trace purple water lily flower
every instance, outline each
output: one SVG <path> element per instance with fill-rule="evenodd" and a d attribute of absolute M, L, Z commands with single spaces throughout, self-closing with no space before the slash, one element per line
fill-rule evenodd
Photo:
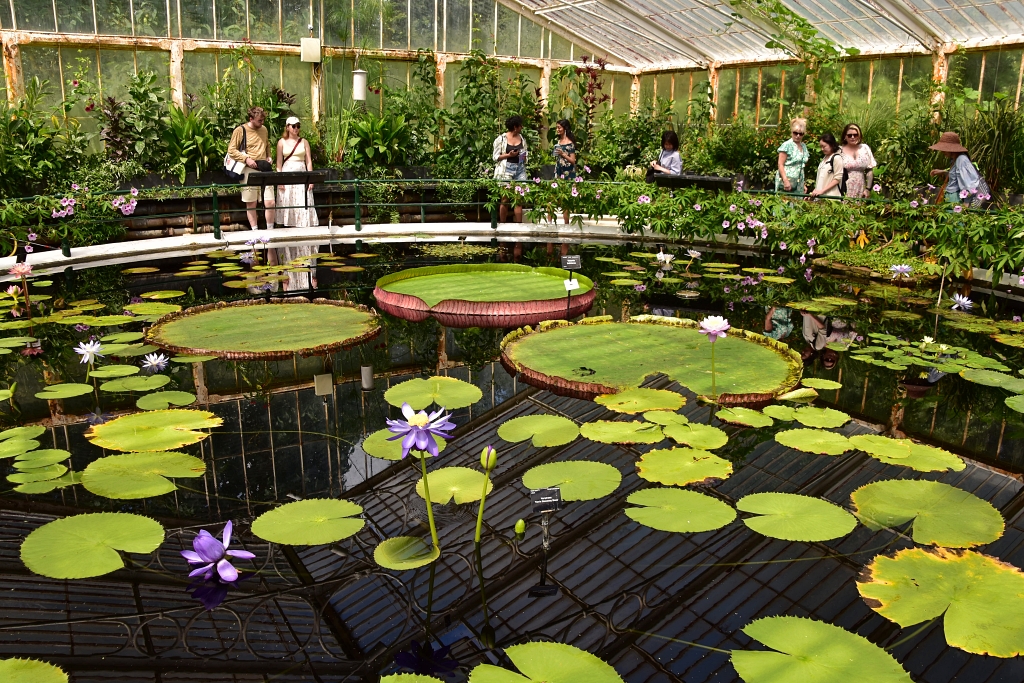
<path fill-rule="evenodd" d="M 952 306 L 953 310 L 969 311 L 973 306 L 973 302 L 969 298 L 958 293 L 954 293 L 953 298 L 954 302 Z"/>
<path fill-rule="evenodd" d="M 388 430 L 397 435 L 388 439 L 390 442 L 402 438 L 402 458 L 406 457 L 411 449 L 427 452 L 436 457 L 439 451 L 435 437 L 450 438 L 450 430 L 454 429 L 456 425 L 448 420 L 451 414 L 444 414 L 443 408 L 429 414 L 425 411 L 415 412 L 408 403 L 403 403 L 402 410 L 405 420 L 387 420 Z"/>
<path fill-rule="evenodd" d="M 239 559 L 252 559 L 256 556 L 251 552 L 239 550 L 228 550 L 233 526 L 232 522 L 228 521 L 223 531 L 221 542 L 205 530 L 201 530 L 193 542 L 194 551 L 181 551 L 181 555 L 191 564 L 204 564 L 193 571 L 188 575 L 192 577 L 203 575 L 205 580 L 212 578 L 215 569 L 221 580 L 229 583 L 238 580 L 238 572 L 226 557 L 231 557 Z"/>

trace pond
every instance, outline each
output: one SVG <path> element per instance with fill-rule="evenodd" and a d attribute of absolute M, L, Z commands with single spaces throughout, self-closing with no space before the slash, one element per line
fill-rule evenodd
<path fill-rule="evenodd" d="M 0 329 L 0 454 L 3 459 L 0 658 L 0 673 L 18 681 L 89 681 L 554 681 L 975 681 L 1024 679 L 1024 492 L 1024 326 L 1021 300 L 988 284 L 914 272 L 868 273 L 731 248 L 713 252 L 687 244 L 377 241 L 294 246 L 274 265 L 258 239 L 246 248 L 10 277 Z M 426 440 L 387 438 L 431 426 L 439 451 L 433 458 Z M 582 257 L 573 274 L 558 269 L 567 253 Z"/>

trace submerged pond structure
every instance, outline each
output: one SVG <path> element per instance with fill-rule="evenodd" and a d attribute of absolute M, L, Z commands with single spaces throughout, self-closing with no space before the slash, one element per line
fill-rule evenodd
<path fill-rule="evenodd" d="M 987 314 L 953 312 L 939 293 L 804 272 L 767 256 L 721 255 L 651 270 L 654 252 L 616 243 L 580 247 L 579 289 L 567 290 L 554 251 L 504 244 L 447 259 L 404 244 L 374 244 L 372 253 L 335 245 L 278 267 L 247 264 L 227 248 L 167 263 L 114 265 L 20 278 L 0 328 L 0 452 L 6 486 L 0 494 L 0 682 L 284 681 L 637 683 L 710 681 L 847 683 L 1018 680 L 1024 677 L 1024 390 L 1016 302 L 991 297 Z"/>

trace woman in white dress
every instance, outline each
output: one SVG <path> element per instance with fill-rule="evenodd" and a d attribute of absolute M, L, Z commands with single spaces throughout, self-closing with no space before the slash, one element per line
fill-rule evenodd
<path fill-rule="evenodd" d="M 313 184 L 307 185 L 284 185 L 278 187 L 278 205 L 280 209 L 277 216 L 277 223 L 284 227 L 311 227 L 318 226 L 318 218 L 314 204 Z M 278 172 L 304 172 L 313 170 L 311 149 L 308 141 L 301 137 L 299 118 L 292 116 L 287 119 L 282 138 L 277 142 L 276 167 Z M 318 250 L 316 246 L 295 246 L 278 249 L 281 264 L 315 255 Z M 289 290 L 304 289 L 307 285 L 304 274 L 291 272 L 285 288 Z M 316 286 L 315 274 L 312 285 Z"/>

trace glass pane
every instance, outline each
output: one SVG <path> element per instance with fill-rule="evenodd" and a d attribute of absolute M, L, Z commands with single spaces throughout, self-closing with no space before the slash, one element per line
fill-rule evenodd
<path fill-rule="evenodd" d="M 330 116 L 336 116 L 346 106 L 350 103 L 351 76 L 352 66 L 351 60 L 340 58 L 328 58 L 324 63 L 324 89 L 325 111 Z"/>
<path fill-rule="evenodd" d="M 948 82 L 955 87 L 964 87 L 977 90 L 980 84 L 982 53 L 971 53 L 964 55 L 950 55 L 949 60 L 949 75 Z"/>
<path fill-rule="evenodd" d="M 654 91 L 654 75 L 647 75 L 640 78 L 640 103 L 641 107 L 647 107 L 653 103 Z"/>
<path fill-rule="evenodd" d="M 912 107 L 919 103 L 929 101 L 932 84 L 931 78 L 932 74 L 932 65 L 930 56 L 923 55 L 903 58 L 903 78 L 900 96 L 900 105 L 901 111 Z"/>
<path fill-rule="evenodd" d="M 988 52 L 986 58 L 985 70 L 982 88 L 982 100 L 989 100 L 993 98 L 994 93 L 1002 93 L 1011 98 L 1015 98 L 1017 89 L 1022 50 L 1012 50 L 1010 51 Z"/>
<path fill-rule="evenodd" d="M 487 54 L 494 54 L 494 18 L 495 4 L 494 0 L 473 0 L 473 48 L 481 50 Z"/>
<path fill-rule="evenodd" d="M 384 31 L 383 47 L 389 49 L 408 49 L 409 41 L 407 13 L 408 5 L 404 0 L 384 0 L 382 4 L 382 12 Z"/>
<path fill-rule="evenodd" d="M 736 93 L 737 71 L 734 69 L 720 71 L 719 76 L 719 81 L 716 118 L 719 123 L 726 123 L 730 121 L 735 114 L 735 101 Z"/>
<path fill-rule="evenodd" d="M 447 21 L 445 50 L 449 52 L 468 52 L 470 40 L 470 19 L 469 0 L 446 0 Z"/>
<path fill-rule="evenodd" d="M 142 36 L 168 36 L 167 15 L 167 4 L 165 0 L 134 0 L 133 4 L 135 21 L 134 22 L 135 35 Z"/>
<path fill-rule="evenodd" d="M 102 35 L 132 35 L 132 24 L 129 4 L 129 0 L 95 0 L 95 5 L 98 33 Z"/>
<path fill-rule="evenodd" d="M 742 68 L 740 83 L 740 91 L 739 104 L 737 114 L 753 123 L 756 107 L 758 84 L 758 67 Z"/>
<path fill-rule="evenodd" d="M 789 108 L 800 108 L 804 98 L 805 82 L 805 74 L 803 68 L 796 66 L 784 67 L 780 70 L 785 73 L 784 90 L 783 97 L 785 101 L 784 115 Z M 827 89 L 829 82 L 827 78 L 822 80 L 823 88 Z"/>
<path fill-rule="evenodd" d="M 349 3 L 336 0 L 332 2 L 325 2 L 324 9 L 324 30 L 323 39 L 325 45 L 345 46 L 351 44 L 351 15 Z"/>
<path fill-rule="evenodd" d="M 519 14 L 499 3 L 497 10 L 498 10 L 498 26 L 496 38 L 497 47 L 496 52 L 499 55 L 510 56 L 518 56 L 518 44 Z"/>
<path fill-rule="evenodd" d="M 299 44 L 302 38 L 309 37 L 309 25 L 312 24 L 314 28 L 314 36 L 318 36 L 319 18 L 318 14 L 320 4 L 317 0 L 312 3 L 313 12 L 311 17 L 310 10 L 310 3 L 306 0 L 280 0 L 282 8 L 282 41 L 289 44 Z"/>
<path fill-rule="evenodd" d="M 119 100 L 124 100 L 127 95 L 127 89 L 130 79 L 135 73 L 135 55 L 133 50 L 100 50 L 100 71 L 102 83 L 101 92 L 104 97 L 114 97 Z"/>
<path fill-rule="evenodd" d="M 281 57 L 272 55 L 255 55 L 253 58 L 253 63 L 263 83 L 267 87 L 281 87 L 282 76 L 281 73 Z"/>
<path fill-rule="evenodd" d="M 845 64 L 845 77 L 842 92 L 842 109 L 847 112 L 862 113 L 867 106 L 867 97 L 870 73 L 870 61 L 858 61 Z"/>
<path fill-rule="evenodd" d="M 215 53 L 186 51 L 183 56 L 183 84 L 184 92 L 189 95 L 198 96 L 202 94 L 208 86 L 217 82 L 218 71 Z"/>
<path fill-rule="evenodd" d="M 136 52 L 136 62 L 138 71 L 144 70 L 153 72 L 156 76 L 156 84 L 164 89 L 164 97 L 170 100 L 170 53 L 166 51 L 156 51 L 140 50 Z"/>
<path fill-rule="evenodd" d="M 20 49 L 22 62 L 23 78 L 26 84 L 35 76 L 44 86 L 44 92 L 48 93 L 43 100 L 47 106 L 54 106 L 61 101 L 61 80 L 58 48 L 54 47 L 30 46 L 25 46 Z"/>
<path fill-rule="evenodd" d="M 409 69 L 410 63 L 393 60 L 389 60 L 384 63 L 384 79 L 387 87 L 393 90 L 406 90 L 408 86 Z"/>
<path fill-rule="evenodd" d="M 668 73 L 662 73 L 655 76 L 656 91 L 655 96 L 659 99 L 670 100 L 672 97 L 672 75 Z"/>
<path fill-rule="evenodd" d="M 10 11 L 11 7 L 10 3 L 8 3 L 0 8 L 0 28 L 6 29 L 8 30 L 13 29 L 13 23 Z"/>
<path fill-rule="evenodd" d="M 223 40 L 243 40 L 247 38 L 246 8 L 245 0 L 216 0 L 216 38 Z"/>
<path fill-rule="evenodd" d="M 777 125 L 779 121 L 779 104 L 781 99 L 781 68 L 777 66 L 763 67 L 761 75 L 761 90 L 760 117 L 757 125 L 772 126 Z"/>
<path fill-rule="evenodd" d="M 520 50 L 519 56 L 531 58 L 540 58 L 541 54 L 540 49 L 541 30 L 540 26 L 530 21 L 523 17 L 521 25 Z"/>
<path fill-rule="evenodd" d="M 379 48 L 381 44 L 380 23 L 382 6 L 379 0 L 356 2 L 355 27 L 355 45 L 364 48 Z"/>
<path fill-rule="evenodd" d="M 212 39 L 214 35 L 213 28 L 213 2 L 196 2 L 192 0 L 177 0 L 182 24 L 181 33 L 182 37 L 187 38 Z"/>
<path fill-rule="evenodd" d="M 570 51 L 572 46 L 568 40 L 556 34 L 552 34 L 550 39 L 551 51 L 551 59 L 562 60 L 567 61 L 571 59 Z"/>
<path fill-rule="evenodd" d="M 613 98 L 613 110 L 615 114 L 627 114 L 630 110 L 630 93 L 632 80 L 630 76 L 623 74 L 615 74 L 613 81 L 614 85 Z"/>
<path fill-rule="evenodd" d="M 18 30 L 30 30 L 51 32 L 55 31 L 55 24 L 52 0 L 16 0 L 15 7 Z"/>
<path fill-rule="evenodd" d="M 449 65 L 444 74 L 444 104 L 445 108 L 450 109 L 454 102 L 454 95 L 459 86 L 460 78 L 459 79 L 460 68 L 452 68 L 453 65 Z M 502 69 L 503 81 L 506 73 L 512 71 L 509 69 Z"/>
<path fill-rule="evenodd" d="M 895 111 L 897 90 L 899 79 L 900 59 L 883 59 L 876 62 L 872 82 L 872 107 L 878 107 Z"/>
<path fill-rule="evenodd" d="M 309 117 L 310 111 L 311 77 L 311 64 L 301 62 L 300 56 L 295 55 L 282 57 L 283 79 L 283 88 L 286 92 L 295 95 L 295 100 L 291 108 L 293 113 L 301 118 Z"/>
<path fill-rule="evenodd" d="M 57 6 L 57 13 L 58 27 L 61 32 L 76 33 L 94 33 L 93 13 L 91 0 L 62 0 Z"/>
<path fill-rule="evenodd" d="M 411 33 L 411 49 L 435 49 L 435 0 L 410 0 L 408 4 L 412 7 L 410 13 Z"/>
<path fill-rule="evenodd" d="M 276 43 L 280 41 L 279 9 L 279 0 L 248 0 L 249 8 L 249 37 L 254 42 L 271 42 Z"/>

